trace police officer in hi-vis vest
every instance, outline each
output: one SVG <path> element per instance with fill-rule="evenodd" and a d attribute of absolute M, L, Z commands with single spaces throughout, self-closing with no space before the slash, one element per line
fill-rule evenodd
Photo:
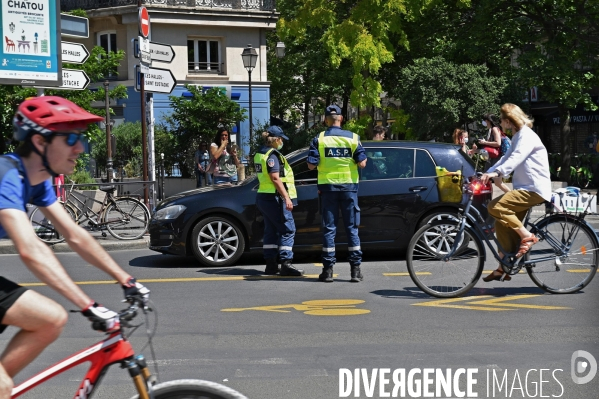
<path fill-rule="evenodd" d="M 360 282 L 363 278 L 360 268 L 362 256 L 358 231 L 360 212 L 357 195 L 359 178 L 358 167 L 362 168 L 366 166 L 367 156 L 357 134 L 341 129 L 342 117 L 340 108 L 336 105 L 329 105 L 325 111 L 325 121 L 328 129 L 317 136 L 312 142 L 307 160 L 309 169 L 318 168 L 318 188 L 321 198 L 323 230 L 324 234 L 323 241 L 322 255 L 324 270 L 319 276 L 319 280 L 325 282 L 333 282 L 333 267 L 336 261 L 335 252 L 335 243 L 336 227 L 340 208 L 348 239 L 349 262 L 351 267 L 351 282 Z"/>
<path fill-rule="evenodd" d="M 265 274 L 272 275 L 279 273 L 283 276 L 303 276 L 303 270 L 296 269 L 292 264 L 294 239 L 296 230 L 292 212 L 294 205 L 298 205 L 293 173 L 286 159 L 279 151 L 283 146 L 283 139 L 288 140 L 279 126 L 271 126 L 262 135 L 266 144 L 254 155 L 254 162 L 259 182 L 259 187 L 256 199 L 257 207 L 264 217 L 264 229 L 263 248 L 266 265 Z M 279 271 L 277 255 L 282 265 Z"/>

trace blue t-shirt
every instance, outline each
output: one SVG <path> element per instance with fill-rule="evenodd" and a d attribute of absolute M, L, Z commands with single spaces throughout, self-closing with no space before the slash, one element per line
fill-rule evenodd
<path fill-rule="evenodd" d="M 349 183 L 351 184 L 318 184 L 318 188 L 321 192 L 332 191 L 349 191 L 358 192 L 358 184 Z M 312 140 L 307 158 L 307 162 L 314 165 L 318 165 L 320 160 L 318 136 Z M 349 131 L 343 130 L 337 126 L 330 126 L 325 132 L 325 136 L 338 136 L 350 138 L 353 138 L 353 133 Z M 352 156 L 356 164 L 368 158 L 360 141 L 356 150 Z"/>
<path fill-rule="evenodd" d="M 8 154 L 0 157 L 0 209 L 15 209 L 26 212 L 26 204 L 29 203 L 41 207 L 46 207 L 56 202 L 56 194 L 49 179 L 35 186 L 31 186 L 20 157 L 15 154 Z M 0 224 L 0 238 L 6 237 L 7 235 L 3 227 Z"/>

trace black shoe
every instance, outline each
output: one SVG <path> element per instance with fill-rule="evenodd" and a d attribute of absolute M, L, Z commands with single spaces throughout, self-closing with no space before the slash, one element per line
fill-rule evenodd
<path fill-rule="evenodd" d="M 351 269 L 351 277 L 350 282 L 359 282 L 363 280 L 363 275 L 361 272 L 360 266 L 352 266 Z"/>
<path fill-rule="evenodd" d="M 275 275 L 280 272 L 276 259 L 277 258 L 268 258 L 270 259 L 266 259 L 266 268 L 264 272 L 265 275 Z"/>
<path fill-rule="evenodd" d="M 281 266 L 280 273 L 281 276 L 297 276 L 295 277 L 303 276 L 304 271 L 293 266 L 292 261 L 288 260 L 285 260 Z"/>
<path fill-rule="evenodd" d="M 319 276 L 319 281 L 324 282 L 331 283 L 334 281 L 333 278 L 333 268 L 331 267 L 329 268 L 325 268 L 321 274 Z"/>

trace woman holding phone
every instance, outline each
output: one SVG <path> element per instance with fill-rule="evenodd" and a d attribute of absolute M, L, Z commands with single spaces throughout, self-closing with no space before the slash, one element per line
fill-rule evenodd
<path fill-rule="evenodd" d="M 240 164 L 236 149 L 232 149 L 229 140 L 229 133 L 226 128 L 220 127 L 214 139 L 210 149 L 211 155 L 211 159 L 215 164 L 213 171 L 213 184 L 231 183 L 237 175 L 237 168 Z"/>

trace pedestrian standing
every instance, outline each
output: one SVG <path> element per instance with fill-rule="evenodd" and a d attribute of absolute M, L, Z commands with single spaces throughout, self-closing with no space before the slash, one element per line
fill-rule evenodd
<path fill-rule="evenodd" d="M 198 147 L 194 155 L 194 159 L 196 178 L 196 188 L 202 187 L 202 178 L 205 178 L 205 186 L 211 185 L 211 174 L 207 173 L 207 169 L 210 162 L 210 156 L 207 149 L 207 142 L 201 142 Z"/>
<path fill-rule="evenodd" d="M 303 270 L 299 270 L 293 266 L 293 246 L 296 229 L 292 213 L 293 208 L 297 203 L 297 194 L 295 189 L 293 172 L 285 157 L 279 152 L 283 146 L 283 140 L 289 140 L 279 126 L 271 126 L 262 134 L 265 144 L 254 156 L 254 162 L 259 182 L 259 186 L 256 198 L 256 206 L 263 216 L 264 224 L 263 250 L 266 266 L 264 274 L 273 275 L 278 273 L 282 276 L 303 276 Z M 282 264 L 279 271 L 277 256 Z"/>
<path fill-rule="evenodd" d="M 357 134 L 341 129 L 342 117 L 340 108 L 334 104 L 327 107 L 325 111 L 325 122 L 328 128 L 317 136 L 311 143 L 307 160 L 310 171 L 318 167 L 318 186 L 321 202 L 323 230 L 323 246 L 322 250 L 323 270 L 318 279 L 323 282 L 333 282 L 333 267 L 336 261 L 335 244 L 336 227 L 340 208 L 348 240 L 349 261 L 351 268 L 351 282 L 358 282 L 364 279 L 360 269 L 362 254 L 358 232 L 360 213 L 357 194 L 359 178 L 358 167 L 362 168 L 366 167 L 367 157 Z"/>

